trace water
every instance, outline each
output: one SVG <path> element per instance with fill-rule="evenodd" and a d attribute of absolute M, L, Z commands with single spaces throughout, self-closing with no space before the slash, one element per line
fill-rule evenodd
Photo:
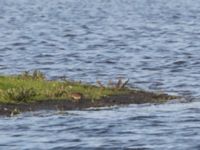
<path fill-rule="evenodd" d="M 71 111 L 59 113 L 55 112 L 42 112 L 27 113 L 11 118 L 0 117 L 0 149 L 7 149 L 96 149 L 100 148 L 109 149 L 200 149 L 198 142 L 200 130 L 199 120 L 200 104 L 199 100 L 200 94 L 200 53 L 199 49 L 200 31 L 200 4 L 198 0 L 82 0 L 56 0 L 52 1 L 46 0 L 0 0 L 0 74 L 15 74 L 25 70 L 39 69 L 45 72 L 49 78 L 58 78 L 64 75 L 71 79 L 94 83 L 98 79 L 106 83 L 110 79 L 121 77 L 130 79 L 130 86 L 138 86 L 144 89 L 167 92 L 194 98 L 194 102 L 157 105 L 133 105 L 121 107 L 107 108 L 99 110 Z"/>

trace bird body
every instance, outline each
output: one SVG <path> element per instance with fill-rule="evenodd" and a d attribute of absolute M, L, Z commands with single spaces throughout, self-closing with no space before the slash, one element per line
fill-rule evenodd
<path fill-rule="evenodd" d="M 70 97 L 75 100 L 77 101 L 82 99 L 83 98 L 83 94 L 81 93 L 77 93 L 79 92 L 70 94 Z"/>

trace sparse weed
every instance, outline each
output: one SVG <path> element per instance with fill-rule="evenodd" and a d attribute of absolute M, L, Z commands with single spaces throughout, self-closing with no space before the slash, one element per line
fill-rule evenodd
<path fill-rule="evenodd" d="M 42 71 L 36 70 L 35 71 L 34 70 L 32 75 L 33 79 L 35 79 L 44 80 L 45 78 L 45 77 L 44 73 L 40 72 Z"/>
<path fill-rule="evenodd" d="M 21 74 L 17 76 L 21 79 L 27 79 L 40 80 L 44 80 L 45 79 L 45 75 L 40 71 L 38 70 L 34 70 L 32 73 L 28 71 L 25 71 Z"/>
<path fill-rule="evenodd" d="M 111 80 L 110 79 L 107 86 L 105 86 L 99 81 L 97 81 L 97 83 L 99 86 L 100 87 L 103 89 L 109 87 L 109 88 L 118 89 L 124 89 L 128 83 L 129 81 L 129 79 L 123 82 L 122 79 L 120 79 L 115 83 Z"/>

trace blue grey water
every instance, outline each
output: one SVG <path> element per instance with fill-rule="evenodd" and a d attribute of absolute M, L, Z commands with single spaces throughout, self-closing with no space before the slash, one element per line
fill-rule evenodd
<path fill-rule="evenodd" d="M 24 150 L 31 149 L 134 149 L 174 149 L 179 150 L 200 149 L 200 76 L 200 0 L 53 0 L 0 0 L 0 74 L 15 74 L 25 70 L 41 69 L 50 78 L 57 78 L 64 76 L 72 80 L 80 80 L 94 84 L 97 79 L 103 82 L 120 77 L 130 78 L 130 86 L 137 86 L 144 89 L 162 92 L 166 92 L 184 96 L 194 100 L 187 103 L 168 103 L 160 105 L 132 105 L 128 106 L 86 110 L 82 111 L 68 111 L 64 112 L 46 111 L 26 113 L 11 118 L 5 117 L 0 117 L 0 149 L 20 149 Z"/>

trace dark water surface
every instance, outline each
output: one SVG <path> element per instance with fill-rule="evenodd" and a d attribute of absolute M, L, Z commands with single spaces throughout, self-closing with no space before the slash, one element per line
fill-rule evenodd
<path fill-rule="evenodd" d="M 72 111 L 62 113 L 54 112 L 39 112 L 23 114 L 13 118 L 0 118 L 0 149 L 96 149 L 178 149 L 200 149 L 199 141 L 200 137 L 200 47 L 200 2 L 196 0 L 52 0 L 0 0 L 0 74 L 15 74 L 25 70 L 39 69 L 45 72 L 49 78 L 57 78 L 65 75 L 70 79 L 81 80 L 92 83 L 99 79 L 105 82 L 110 79 L 121 77 L 130 78 L 130 86 L 138 86 L 145 89 L 174 93 L 194 98 L 194 102 L 158 105 L 133 105 L 125 107 L 107 108 L 100 110 Z"/>

